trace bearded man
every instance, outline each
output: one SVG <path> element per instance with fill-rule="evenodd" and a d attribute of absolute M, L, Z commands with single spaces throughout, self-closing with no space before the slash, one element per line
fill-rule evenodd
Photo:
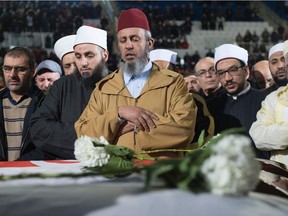
<path fill-rule="evenodd" d="M 193 138 L 196 119 L 196 107 L 192 98 L 189 94 L 183 76 L 170 70 L 161 68 L 149 60 L 148 54 L 153 45 L 154 41 L 152 37 L 146 15 L 140 9 L 132 8 L 121 12 L 118 22 L 118 29 L 117 33 L 118 45 L 121 55 L 120 68 L 100 81 L 97 85 L 86 108 L 75 125 L 77 136 L 87 135 L 93 137 L 98 137 L 103 136 L 112 144 L 125 146 L 136 151 L 146 150 L 186 148 Z M 166 151 L 159 153 L 149 155 L 155 157 L 180 157 L 178 153 Z"/>
<path fill-rule="evenodd" d="M 77 69 L 76 73 L 74 73 L 68 76 L 64 76 L 58 80 L 54 82 L 39 109 L 32 117 L 31 122 L 31 135 L 32 139 L 39 151 L 41 151 L 51 155 L 51 159 L 75 159 L 74 152 L 74 143 L 77 137 L 74 127 L 74 124 L 81 114 L 88 102 L 91 94 L 95 87 L 96 82 L 98 81 L 108 74 L 108 70 L 105 63 L 108 59 L 107 42 L 107 32 L 103 30 L 89 26 L 81 26 L 77 31 L 74 46 L 75 61 Z"/>

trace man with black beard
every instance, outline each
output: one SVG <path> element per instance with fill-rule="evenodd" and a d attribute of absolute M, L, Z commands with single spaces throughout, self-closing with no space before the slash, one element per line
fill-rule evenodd
<path fill-rule="evenodd" d="M 177 152 L 163 150 L 166 149 L 173 149 L 186 148 L 193 138 L 196 119 L 196 114 L 197 108 L 192 98 L 188 92 L 187 86 L 182 75 L 173 71 L 162 68 L 150 61 L 148 57 L 149 50 L 152 48 L 154 41 L 152 37 L 146 15 L 140 9 L 132 8 L 121 12 L 118 22 L 118 28 L 117 33 L 118 45 L 121 55 L 120 68 L 103 79 L 98 84 L 92 94 L 89 102 L 75 126 L 78 137 L 85 135 L 93 137 L 98 137 L 103 136 L 112 144 L 128 147 L 136 151 L 162 149 L 162 151 L 154 154 L 148 154 L 153 157 L 166 157 L 170 158 L 182 156 Z"/>
<path fill-rule="evenodd" d="M 285 70 L 285 58 L 283 54 L 283 46 L 284 48 L 283 42 L 282 42 L 275 45 L 270 48 L 268 56 L 269 66 L 270 71 L 275 83 L 274 85 L 270 87 L 265 90 L 266 92 L 270 93 L 278 89 L 279 87 L 284 86 L 287 84 L 288 80 L 287 81 L 288 71 Z"/>
<path fill-rule="evenodd" d="M 108 70 L 105 63 L 108 59 L 107 42 L 107 32 L 103 30 L 89 26 L 81 26 L 77 31 L 76 37 L 74 45 L 75 61 L 77 68 L 76 73 L 74 73 L 69 76 L 65 76 L 56 81 L 51 87 L 40 108 L 32 117 L 31 122 L 31 135 L 32 139 L 39 151 L 45 152 L 47 156 L 48 153 L 51 157 L 45 159 L 75 159 L 74 154 L 74 143 L 77 137 L 74 128 L 74 124 L 81 114 L 88 102 L 91 94 L 95 87 L 96 82 L 108 74 Z M 44 159 L 42 158 L 35 158 L 35 160 L 40 159 Z"/>

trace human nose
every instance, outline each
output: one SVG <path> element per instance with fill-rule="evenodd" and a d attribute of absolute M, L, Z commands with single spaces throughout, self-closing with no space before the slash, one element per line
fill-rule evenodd
<path fill-rule="evenodd" d="M 225 71 L 225 80 L 231 80 L 232 79 L 232 75 L 227 71 Z"/>
<path fill-rule="evenodd" d="M 128 40 L 127 41 L 125 45 L 125 48 L 128 49 L 132 49 L 133 48 L 133 44 L 132 41 Z"/>

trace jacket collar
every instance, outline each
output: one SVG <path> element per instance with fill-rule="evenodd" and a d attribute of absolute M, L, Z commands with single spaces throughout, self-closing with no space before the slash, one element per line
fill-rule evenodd
<path fill-rule="evenodd" d="M 125 96 L 132 97 L 126 88 L 123 78 L 123 73 L 124 72 L 119 69 L 113 73 L 107 76 L 103 79 L 97 84 L 97 87 L 102 93 L 107 94 L 116 94 L 116 95 L 120 93 Z M 173 81 L 174 80 L 174 76 L 168 72 L 170 70 L 164 69 L 160 69 L 157 65 L 153 63 L 152 70 L 146 83 L 144 86 L 140 95 L 143 94 L 148 91 L 170 85 Z"/>

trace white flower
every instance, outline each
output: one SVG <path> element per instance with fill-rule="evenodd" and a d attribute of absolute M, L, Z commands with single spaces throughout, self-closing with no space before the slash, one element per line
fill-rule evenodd
<path fill-rule="evenodd" d="M 74 154 L 76 159 L 79 160 L 80 164 L 87 167 L 95 167 L 99 166 L 100 167 L 108 162 L 110 156 L 105 150 L 103 147 L 96 147 L 93 145 L 93 141 L 99 142 L 103 144 L 109 144 L 105 138 L 100 136 L 100 140 L 96 138 L 91 138 L 87 136 L 82 136 L 75 141 L 75 147 Z M 102 143 L 103 140 L 106 143 Z"/>
<path fill-rule="evenodd" d="M 223 194 L 238 195 L 247 194 L 250 190 L 254 189 L 258 182 L 260 169 L 259 163 L 255 160 L 255 156 L 249 138 L 245 136 L 241 135 L 228 135 L 220 140 L 219 142 L 212 147 L 212 154 L 209 158 L 205 160 L 200 169 L 212 193 L 219 194 Z"/>

